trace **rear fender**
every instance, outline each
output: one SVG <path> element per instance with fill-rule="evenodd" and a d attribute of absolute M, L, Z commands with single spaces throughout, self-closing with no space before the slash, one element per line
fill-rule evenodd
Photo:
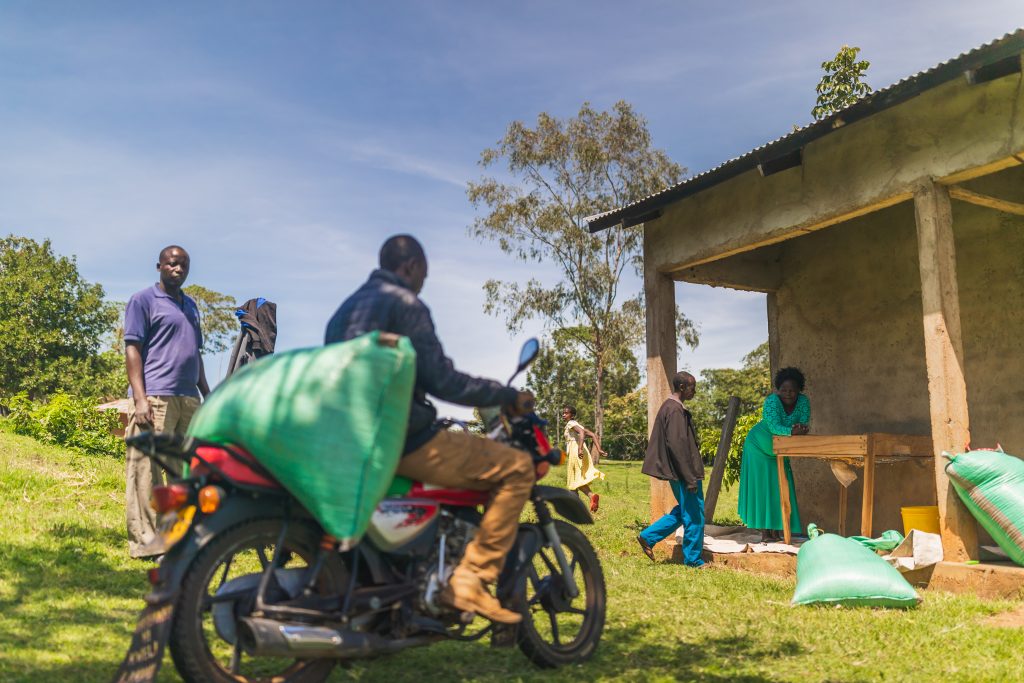
<path fill-rule="evenodd" d="M 285 496 L 254 496 L 243 494 L 236 494 L 225 499 L 217 511 L 213 515 L 199 517 L 185 537 L 168 551 L 158 566 L 158 579 L 152 591 L 145 599 L 148 604 L 158 604 L 175 599 L 185 574 L 195 557 L 216 535 L 237 524 L 256 519 L 290 516 L 294 518 L 306 516 L 303 510 L 294 505 L 289 506 Z"/>
<path fill-rule="evenodd" d="M 576 524 L 594 524 L 592 515 L 577 494 L 562 488 L 540 485 L 535 485 L 532 495 L 533 499 L 549 503 L 559 515 Z"/>

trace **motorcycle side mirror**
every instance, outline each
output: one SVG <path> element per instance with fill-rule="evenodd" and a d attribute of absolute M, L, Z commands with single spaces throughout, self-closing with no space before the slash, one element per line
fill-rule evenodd
<path fill-rule="evenodd" d="M 535 338 L 530 338 L 522 346 L 519 359 L 518 366 L 515 372 L 509 380 L 508 384 L 511 384 L 514 379 L 535 360 L 540 350 L 539 341 Z"/>

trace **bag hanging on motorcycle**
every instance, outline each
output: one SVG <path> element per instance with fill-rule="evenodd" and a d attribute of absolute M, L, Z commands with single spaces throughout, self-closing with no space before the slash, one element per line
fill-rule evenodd
<path fill-rule="evenodd" d="M 396 346 L 380 345 L 378 331 L 342 343 L 281 353 L 259 360 L 229 378 L 210 395 L 192 419 L 188 434 L 201 439 L 244 446 L 345 548 L 355 544 L 365 532 L 374 509 L 391 482 L 404 445 L 415 377 L 415 352 L 409 340 L 402 336 Z"/>

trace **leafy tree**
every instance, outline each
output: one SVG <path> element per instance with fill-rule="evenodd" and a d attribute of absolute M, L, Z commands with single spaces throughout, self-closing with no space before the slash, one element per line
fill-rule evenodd
<path fill-rule="evenodd" d="M 510 181 L 489 177 L 468 184 L 468 197 L 474 206 L 487 212 L 476 219 L 469 232 L 479 239 L 496 242 L 502 251 L 521 261 L 553 264 L 562 274 L 556 282 L 545 284 L 535 278 L 524 284 L 490 280 L 484 285 L 487 296 L 485 312 L 505 315 L 508 329 L 516 332 L 524 321 L 538 316 L 553 327 L 567 329 L 586 354 L 587 361 L 594 369 L 591 404 L 594 409 L 594 431 L 602 434 L 607 369 L 643 340 L 645 310 L 642 295 L 627 297 L 620 290 L 622 276 L 629 268 L 641 272 L 642 231 L 615 227 L 591 235 L 586 228 L 586 218 L 645 197 L 679 181 L 685 171 L 662 151 L 652 148 L 646 121 L 622 100 L 609 111 L 598 111 L 585 102 L 575 117 L 563 120 L 542 112 L 532 128 L 519 121 L 513 122 L 494 148 L 483 150 L 480 163 L 484 169 L 502 165 Z M 686 343 L 695 346 L 698 338 L 694 325 L 680 314 L 679 330 Z"/>
<path fill-rule="evenodd" d="M 234 313 L 237 308 L 234 298 L 228 295 L 217 292 L 198 285 L 190 285 L 182 289 L 186 294 L 195 300 L 200 313 L 200 320 L 204 341 L 202 352 L 206 354 L 213 354 L 222 352 L 228 349 L 238 330 L 238 320 Z"/>
<path fill-rule="evenodd" d="M 55 255 L 48 239 L 41 243 L 28 238 L 11 235 L 0 240 L 0 340 L 0 397 L 10 397 L 22 391 L 32 398 L 40 398 L 62 389 L 73 389 L 82 395 L 93 396 L 105 393 L 92 383 L 97 374 L 106 374 L 110 358 L 99 354 L 117 318 L 117 305 L 104 301 L 103 286 L 85 281 L 79 273 L 75 259 Z"/>
<path fill-rule="evenodd" d="M 715 457 L 730 396 L 740 397 L 740 408 L 726 462 L 723 484 L 727 488 L 739 481 L 743 443 L 751 428 L 760 420 L 763 401 L 771 390 L 769 348 L 767 340 L 745 356 L 741 369 L 722 368 L 702 370 L 695 397 L 689 404 L 698 432 L 701 453 L 706 463 L 711 463 Z"/>
<path fill-rule="evenodd" d="M 740 398 L 740 408 L 739 415 L 743 415 L 760 412 L 764 398 L 771 390 L 771 383 L 768 350 L 768 342 L 764 342 L 744 357 L 742 369 L 724 368 L 703 370 L 697 388 L 697 393 L 691 404 L 695 420 L 700 428 L 719 430 L 726 414 L 729 398 L 734 395 Z"/>
<path fill-rule="evenodd" d="M 649 435 L 647 413 L 647 391 L 645 386 L 626 394 L 609 398 L 605 413 L 605 434 L 601 444 L 611 457 L 628 460 L 642 460 L 647 448 Z"/>
<path fill-rule="evenodd" d="M 561 408 L 566 405 L 577 407 L 577 419 L 588 426 L 593 424 L 595 412 L 593 400 L 593 386 L 596 381 L 595 368 L 586 357 L 586 350 L 577 340 L 580 331 L 572 329 L 557 329 L 542 343 L 541 350 L 527 374 L 527 386 L 537 397 L 537 413 L 551 422 L 559 440 L 561 440 Z M 605 372 L 605 395 L 609 400 L 633 392 L 640 380 L 639 363 L 632 351 L 627 349 L 610 363 Z"/>
<path fill-rule="evenodd" d="M 821 65 L 825 72 L 816 89 L 817 95 L 816 105 L 812 110 L 812 116 L 817 120 L 823 119 L 855 102 L 872 91 L 871 87 L 861 80 L 871 63 L 865 60 L 856 61 L 860 48 L 843 45 L 833 60 L 824 62 Z"/>

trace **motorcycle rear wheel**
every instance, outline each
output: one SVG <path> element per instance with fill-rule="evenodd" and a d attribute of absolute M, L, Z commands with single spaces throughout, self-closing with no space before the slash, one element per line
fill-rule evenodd
<path fill-rule="evenodd" d="M 518 643 L 521 650 L 533 663 L 542 668 L 554 668 L 581 662 L 593 655 L 603 632 L 606 612 L 606 591 L 602 568 L 593 547 L 585 535 L 574 526 L 556 519 L 555 526 L 580 594 L 571 600 L 564 590 L 566 583 L 552 550 L 547 546 L 540 548 L 531 561 L 532 565 L 527 571 L 525 590 L 518 591 L 521 596 L 518 611 L 524 616 L 518 630 Z"/>
<path fill-rule="evenodd" d="M 251 576 L 259 573 L 266 562 L 272 561 L 273 552 L 283 524 L 282 519 L 263 519 L 245 522 L 229 529 L 219 535 L 196 556 L 185 576 L 177 603 L 169 645 L 176 668 L 186 683 L 319 683 L 328 677 L 335 664 L 333 660 L 287 660 L 279 658 L 254 658 L 245 656 L 236 636 L 233 643 L 227 641 L 214 622 L 211 598 L 216 598 L 217 590 L 229 580 L 252 583 Z M 292 522 L 284 542 L 287 568 L 308 567 L 314 560 L 322 532 L 309 523 Z M 315 589 L 323 596 L 344 591 L 346 571 L 339 557 L 334 553 L 325 559 Z M 256 590 L 253 586 L 249 595 L 230 602 L 236 618 L 251 612 Z"/>

